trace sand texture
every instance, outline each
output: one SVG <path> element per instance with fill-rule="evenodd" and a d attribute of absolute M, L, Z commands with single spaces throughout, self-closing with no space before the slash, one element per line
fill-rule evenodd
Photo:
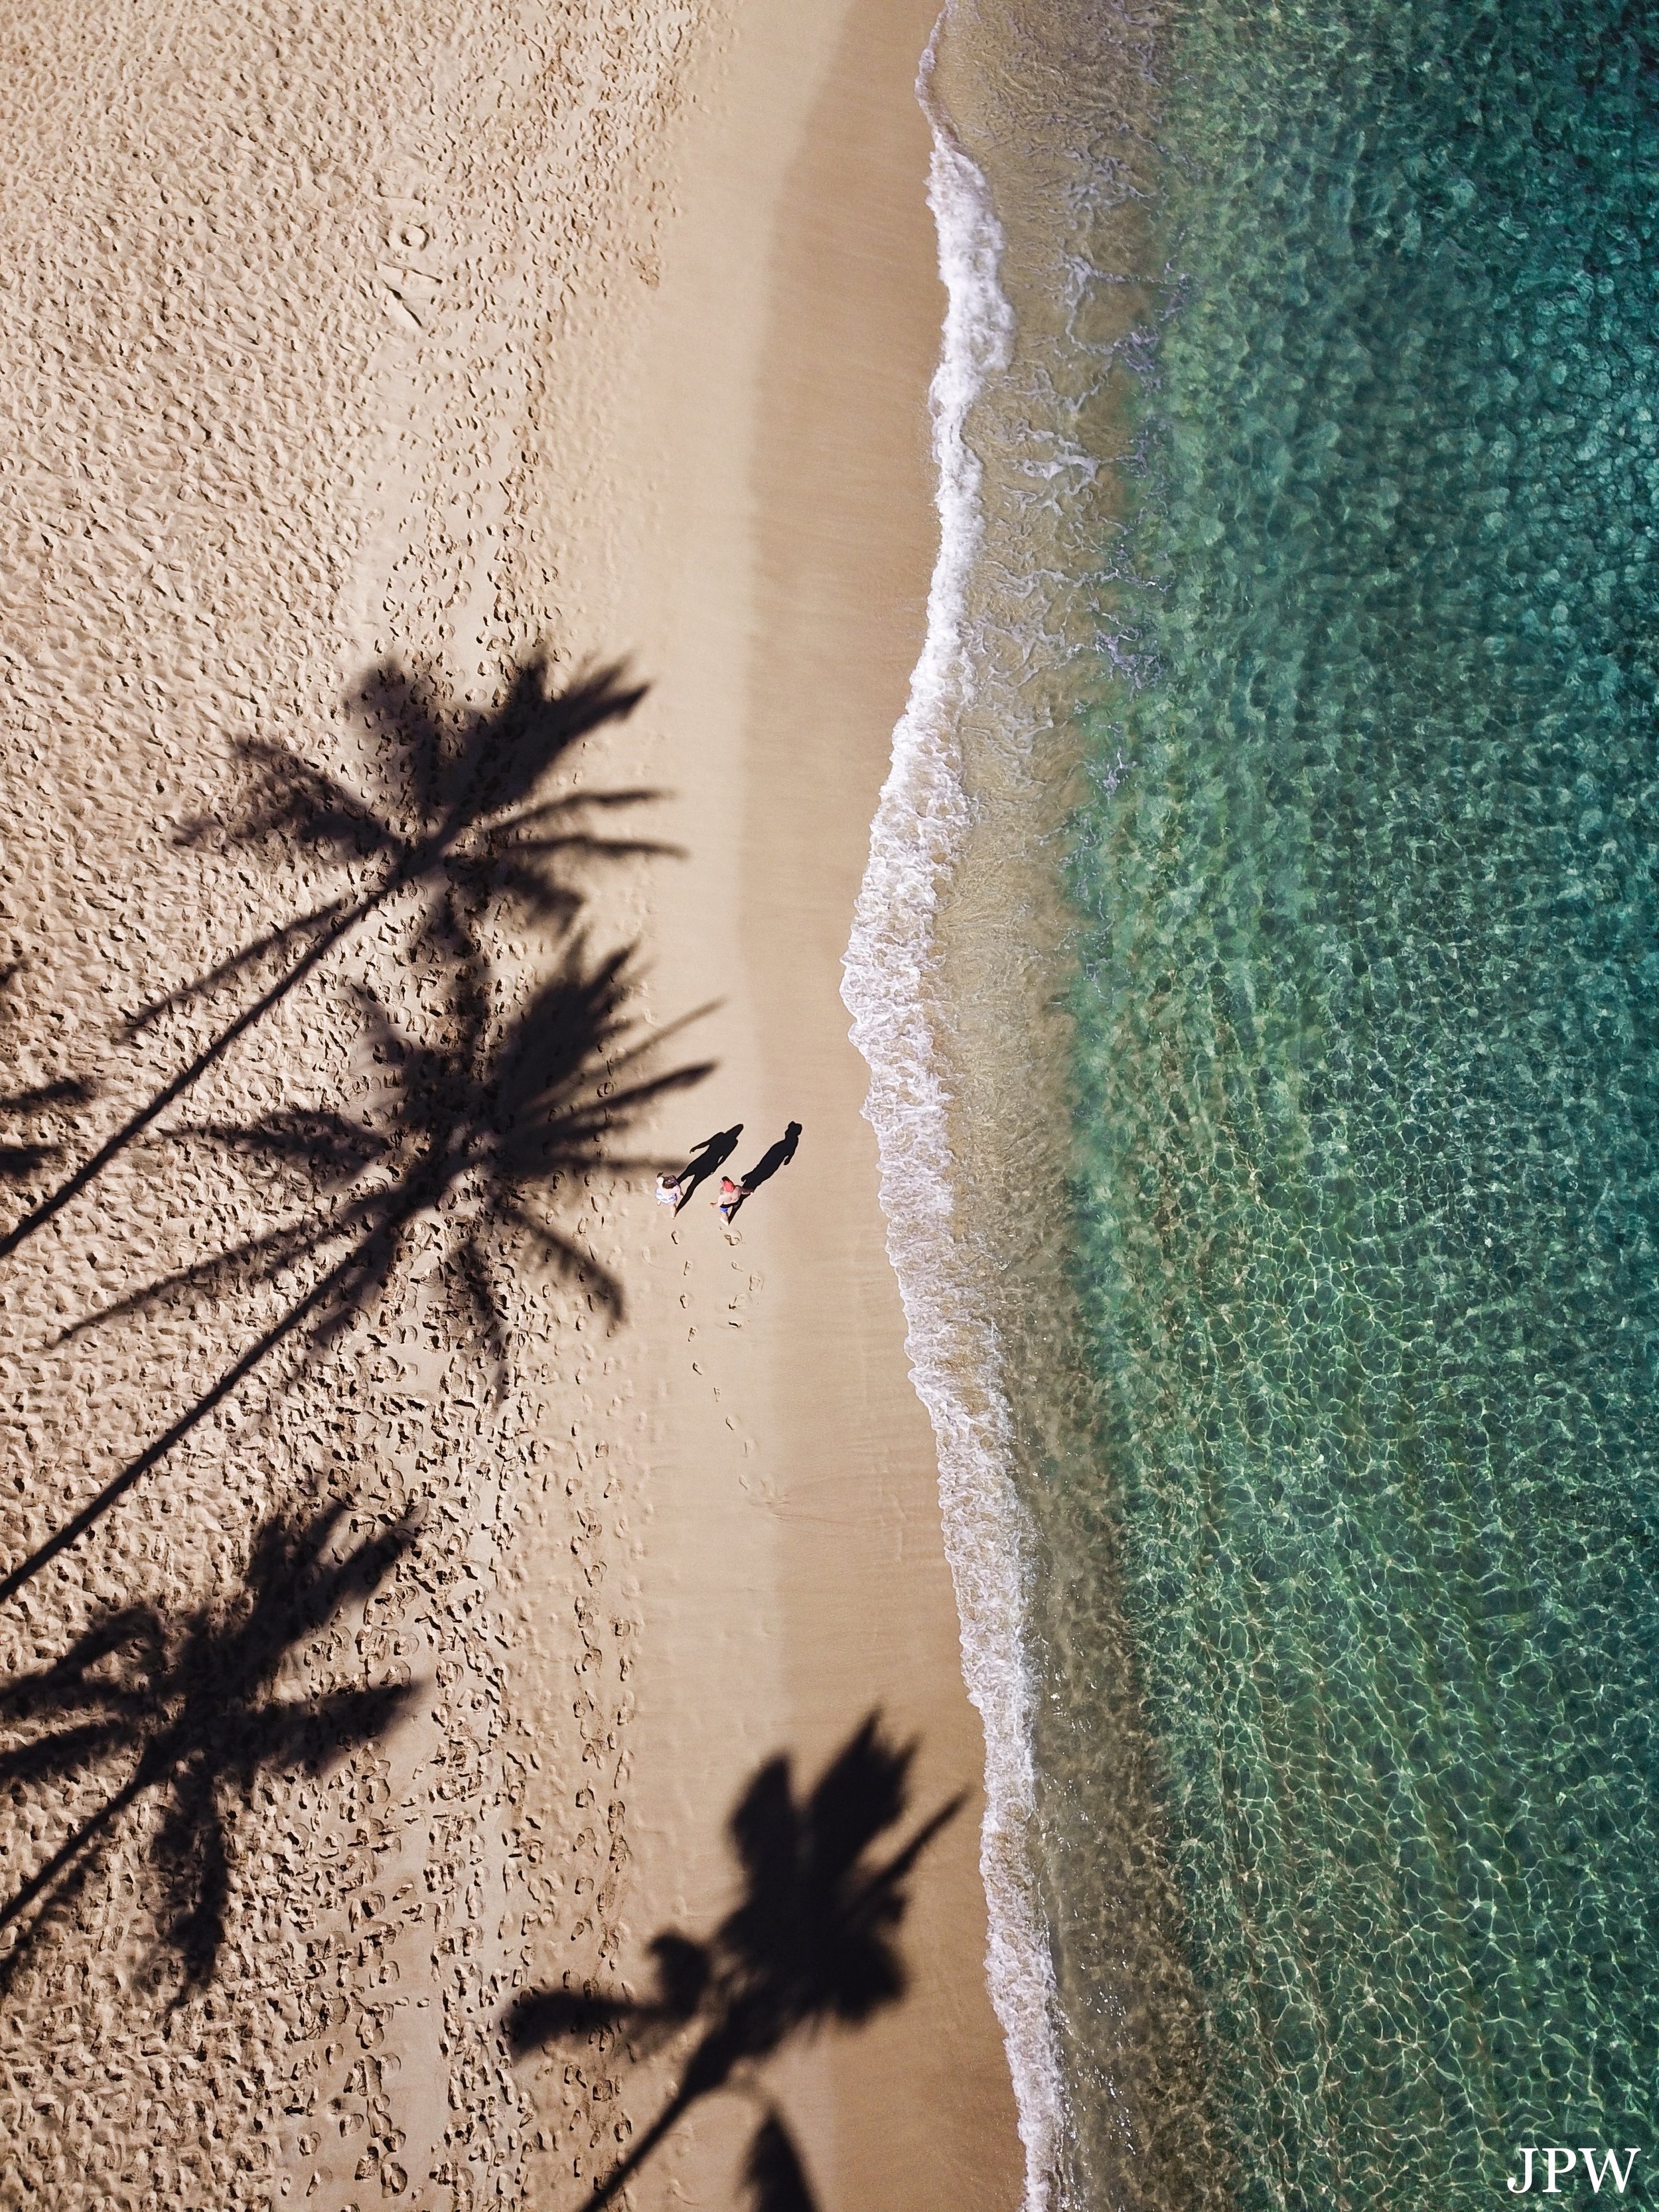
<path fill-rule="evenodd" d="M 0 1505 L 0 2203 L 94 2208 L 579 2206 L 665 2109 L 699 2034 L 731 2020 L 742 1875 L 726 1822 L 746 1793 L 750 1896 L 799 1862 L 805 1793 L 835 1754 L 878 1863 L 963 1790 L 969 1798 L 902 1877 L 909 1990 L 856 2030 L 780 2031 L 763 2064 L 740 2055 L 639 2170 L 636 2205 L 739 2203 L 744 2158 L 775 2114 L 822 2206 L 975 2212 L 1018 2197 L 1012 2102 L 983 1980 L 975 1826 L 981 1738 L 961 1686 L 927 1423 L 909 1389 L 838 969 L 890 732 L 919 641 L 932 541 L 923 398 L 940 315 L 911 77 L 930 18 L 908 0 L 146 0 L 82 10 L 13 0 L 3 9 L 7 284 L 0 321 L 0 1409 L 7 1441 Z M 724 1232 L 702 1190 L 676 1220 L 651 1195 L 658 1159 L 739 1121 L 744 1168 L 797 1119 L 801 1150 Z M 916 1741 L 896 1819 L 882 1815 L 883 1744 Z"/>

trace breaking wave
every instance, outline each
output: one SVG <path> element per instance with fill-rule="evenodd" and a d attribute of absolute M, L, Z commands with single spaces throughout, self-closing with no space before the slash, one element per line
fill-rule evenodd
<path fill-rule="evenodd" d="M 936 1432 L 945 1541 L 960 1618 L 964 1676 L 986 1731 L 986 1804 L 981 1862 L 989 1912 L 988 1981 L 1006 2044 L 1025 2155 L 1027 2212 L 1051 2207 L 1064 2110 L 1049 1948 L 1035 1891 L 1030 1846 L 1036 1802 L 1031 1735 L 1035 1686 L 1024 1632 L 1031 1529 L 1013 1485 L 1013 1432 L 997 1334 L 975 1295 L 973 1271 L 957 1232 L 947 1075 L 939 1042 L 932 982 L 936 915 L 969 825 L 958 721 L 975 694 L 975 670 L 967 616 L 969 582 L 982 541 L 981 466 L 967 438 L 969 418 L 987 384 L 1012 361 L 1015 318 L 998 278 L 1004 240 L 984 175 L 963 149 L 933 92 L 931 44 L 917 87 L 934 139 L 928 188 L 947 300 L 941 356 L 929 392 L 940 534 L 923 647 L 897 728 L 844 967 L 843 998 L 853 1017 L 852 1036 L 872 1071 L 866 1112 L 878 1135 L 889 1252 L 904 1300 L 912 1377 Z"/>

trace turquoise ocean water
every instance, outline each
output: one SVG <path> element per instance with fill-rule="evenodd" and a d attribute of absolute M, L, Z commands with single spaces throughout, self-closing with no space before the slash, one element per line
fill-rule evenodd
<path fill-rule="evenodd" d="M 1160 320 L 1132 400 L 1138 447 L 1108 594 L 1120 665 L 1087 722 L 1097 787 L 1076 826 L 1071 884 L 1079 914 L 1076 1263 L 1102 1404 L 1097 1462 L 1207 2042 L 1210 2103 L 1238 2205 L 1429 2208 L 1507 2203 L 1517 2145 L 1640 2146 L 1636 2193 L 1659 2185 L 1659 9 L 1580 0 L 1195 0 L 1170 23 L 1156 127 Z"/>
<path fill-rule="evenodd" d="M 951 307 L 933 402 L 942 534 L 927 647 L 899 732 L 848 969 L 918 1383 L 933 1413 L 969 1685 L 987 1721 L 991 1972 L 1024 2114 L 1030 2212 L 1441 2211 L 1513 2203 L 1525 2145 L 1638 2150 L 1633 2197 L 1659 2186 L 1659 6 L 1576 0 L 957 0 L 926 94 L 937 138 L 933 195 Z"/>

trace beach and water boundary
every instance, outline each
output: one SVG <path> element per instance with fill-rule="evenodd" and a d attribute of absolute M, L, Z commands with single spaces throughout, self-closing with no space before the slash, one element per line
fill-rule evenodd
<path fill-rule="evenodd" d="M 0 387 L 8 1176 L 33 1197 L 205 1041 L 207 997 L 171 998 L 365 861 L 325 838 L 239 841 L 250 760 L 298 759 L 377 798 L 388 741 L 420 733 L 360 710 L 366 674 L 429 670 L 447 728 L 630 653 L 651 690 L 583 745 L 573 788 L 663 794 L 636 818 L 685 857 L 636 855 L 582 880 L 594 955 L 635 947 L 640 1018 L 719 1065 L 647 1133 L 681 1154 L 710 1123 L 745 1120 L 743 1161 L 805 1124 L 799 1161 L 736 1224 L 666 1222 L 639 1177 L 591 1162 L 558 1197 L 577 1276 L 551 1283 L 502 1264 L 508 1393 L 446 1305 L 435 1234 L 344 1337 L 217 1396 L 215 1378 L 310 1293 L 298 1269 L 148 1298 L 159 1283 L 288 1218 L 225 1133 L 316 1133 L 374 1079 L 359 1049 L 366 1003 L 441 1038 L 443 966 L 406 907 L 316 970 L 185 1115 L 10 1257 L 1 1348 L 9 1564 L 188 1423 L 78 1547 L 29 1577 L 0 1623 L 7 1679 L 51 1668 L 86 1627 L 149 1607 L 159 1637 L 229 1621 L 307 1513 L 374 1591 L 355 1587 L 286 1653 L 281 1693 L 310 1713 L 366 1692 L 376 1724 L 312 1772 L 270 1760 L 196 1799 L 198 1860 L 222 1872 L 210 1988 L 181 1986 L 167 1829 L 131 1807 L 24 1955 L 8 1951 L 1 2190 L 53 2208 L 562 2203 L 651 2126 L 673 2069 L 615 2046 L 515 2058 L 501 2023 L 525 1990 L 650 1988 L 662 1932 L 717 1926 L 732 1894 L 726 1820 L 776 1753 L 803 1787 L 878 1705 L 919 1741 L 910 1816 L 988 1792 L 929 1844 L 902 1935 L 915 1979 L 902 2006 L 788 2051 L 765 2079 L 830 2203 L 1464 2207 L 1500 2195 L 1518 2143 L 1650 2141 L 1654 39 L 1644 10 L 1560 3 L 1165 10 L 958 1 L 935 47 L 926 114 L 910 82 L 933 9 L 598 1 L 16 10 Z M 652 2161 L 646 2203 L 730 2195 L 756 2112 L 711 2100 Z M 20 1873 L 95 1816 L 120 1771 L 92 1758 L 0 1808 Z M 547 943 L 508 915 L 481 924 L 480 951 L 514 1007 Z M 848 1040 L 841 955 L 878 817 L 847 988 L 873 1065 L 888 1211 Z M 906 1377 L 890 1239 L 937 1436 Z M 921 395 L 933 374 L 940 502 L 931 507 Z"/>

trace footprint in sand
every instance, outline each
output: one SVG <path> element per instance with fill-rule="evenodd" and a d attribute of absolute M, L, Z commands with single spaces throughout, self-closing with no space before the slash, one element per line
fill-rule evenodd
<path fill-rule="evenodd" d="M 425 331 L 441 289 L 441 281 L 418 264 L 424 258 L 430 266 L 431 234 L 426 224 L 410 217 L 394 216 L 387 222 L 383 258 L 376 264 L 375 275 L 382 302 L 395 319 L 419 332 Z"/>

